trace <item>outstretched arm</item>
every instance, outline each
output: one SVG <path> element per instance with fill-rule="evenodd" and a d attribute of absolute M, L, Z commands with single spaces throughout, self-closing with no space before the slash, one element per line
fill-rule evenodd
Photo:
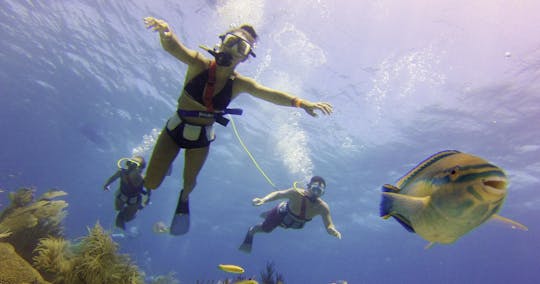
<path fill-rule="evenodd" d="M 320 110 L 324 114 L 328 115 L 332 113 L 333 109 L 331 104 L 324 102 L 313 102 L 295 97 L 287 93 L 264 86 L 253 79 L 239 75 L 238 93 L 245 92 L 250 94 L 258 98 L 271 102 L 275 104 L 284 106 L 301 107 L 310 115 L 315 117 L 316 115 L 315 110 Z"/>
<path fill-rule="evenodd" d="M 110 189 L 110 184 L 111 184 L 117 179 L 121 176 L 121 171 L 118 171 L 110 177 L 106 182 L 103 187 L 103 188 L 105 191 L 109 191 Z"/>
<path fill-rule="evenodd" d="M 146 27 L 155 31 L 159 32 L 160 38 L 161 43 L 164 49 L 171 54 L 181 61 L 186 64 L 191 65 L 195 64 L 199 59 L 201 57 L 197 51 L 188 48 L 183 45 L 178 38 L 170 28 L 168 24 L 163 20 L 157 19 L 153 17 L 145 17 L 144 20 Z"/>
<path fill-rule="evenodd" d="M 286 189 L 288 190 L 274 191 L 267 195 L 262 198 L 253 198 L 252 202 L 254 206 L 259 206 L 267 202 L 281 199 L 288 198 L 294 189 Z"/>
<path fill-rule="evenodd" d="M 338 238 L 339 239 L 341 239 L 341 234 L 335 227 L 332 221 L 332 220 L 329 209 L 326 206 L 322 214 L 323 222 L 328 233 L 329 234 L 334 236 Z"/>

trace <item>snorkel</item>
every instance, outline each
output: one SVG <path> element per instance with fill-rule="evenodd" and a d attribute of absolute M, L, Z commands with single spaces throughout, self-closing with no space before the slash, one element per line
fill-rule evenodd
<path fill-rule="evenodd" d="M 204 45 L 200 45 L 199 47 L 205 50 L 212 55 L 215 59 L 217 65 L 225 67 L 228 67 L 232 65 L 233 56 L 230 54 L 226 52 L 222 51 L 219 50 L 218 46 L 217 46 L 212 49 Z"/>

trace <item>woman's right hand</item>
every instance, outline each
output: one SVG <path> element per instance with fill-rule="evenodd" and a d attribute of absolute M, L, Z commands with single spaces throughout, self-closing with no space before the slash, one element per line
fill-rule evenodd
<path fill-rule="evenodd" d="M 145 17 L 144 20 L 146 27 L 146 28 L 150 29 L 150 28 L 154 30 L 154 31 L 158 31 L 161 35 L 167 36 L 171 36 L 172 32 L 170 31 L 169 26 L 164 20 L 157 19 L 153 17 Z"/>
<path fill-rule="evenodd" d="M 259 206 L 265 203 L 263 199 L 261 198 L 255 198 L 252 200 L 252 204 L 255 206 Z"/>

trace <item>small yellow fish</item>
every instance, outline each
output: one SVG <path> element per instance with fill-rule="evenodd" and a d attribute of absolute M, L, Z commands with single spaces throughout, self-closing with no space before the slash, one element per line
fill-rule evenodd
<path fill-rule="evenodd" d="M 234 282 L 234 284 L 257 284 L 259 283 L 255 280 L 249 279 L 251 280 L 241 280 L 237 282 Z"/>
<path fill-rule="evenodd" d="M 397 181 L 396 186 L 387 184 L 382 187 L 382 198 L 380 210 L 381 216 L 386 219 L 392 217 L 410 232 L 414 232 L 430 242 L 429 246 L 435 243 L 449 244 L 454 242 L 462 236 L 490 219 L 494 219 L 505 222 L 515 228 L 527 230 L 524 225 L 496 214 L 501 208 L 507 193 L 508 178 L 502 169 L 481 158 L 468 154 L 455 151 L 443 151 L 433 155 L 422 162 Z"/>
<path fill-rule="evenodd" d="M 238 274 L 240 274 L 244 273 L 244 269 L 241 267 L 236 265 L 228 264 L 220 264 L 219 263 L 218 268 L 226 272 Z"/>

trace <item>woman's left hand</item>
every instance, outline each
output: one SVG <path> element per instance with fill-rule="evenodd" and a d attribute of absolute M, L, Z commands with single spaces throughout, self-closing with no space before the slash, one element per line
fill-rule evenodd
<path fill-rule="evenodd" d="M 152 30 L 157 31 L 162 35 L 167 36 L 171 36 L 172 34 L 169 28 L 169 25 L 163 20 L 157 19 L 153 17 L 145 17 L 144 20 L 147 29 L 154 29 Z"/>
<path fill-rule="evenodd" d="M 303 100 L 301 107 L 310 115 L 316 118 L 317 114 L 316 112 L 315 114 L 315 110 L 320 110 L 323 114 L 328 115 L 329 115 L 333 112 L 333 108 L 331 104 L 324 102 L 320 102 L 314 103 L 307 101 Z"/>

